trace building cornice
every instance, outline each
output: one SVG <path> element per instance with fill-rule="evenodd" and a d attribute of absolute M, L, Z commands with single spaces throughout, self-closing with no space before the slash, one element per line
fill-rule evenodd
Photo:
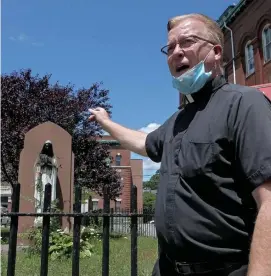
<path fill-rule="evenodd" d="M 131 168 L 131 166 L 119 166 L 113 165 L 110 167 L 117 169 L 124 169 Z"/>
<path fill-rule="evenodd" d="M 100 143 L 103 144 L 107 144 L 111 146 L 121 146 L 121 144 L 116 140 L 96 140 Z"/>
<path fill-rule="evenodd" d="M 229 6 L 223 13 L 217 21 L 217 22 L 222 30 L 223 32 L 225 29 L 224 23 L 229 24 L 231 24 L 242 11 L 254 0 L 240 0 L 238 4 L 234 6 L 234 5 Z"/>

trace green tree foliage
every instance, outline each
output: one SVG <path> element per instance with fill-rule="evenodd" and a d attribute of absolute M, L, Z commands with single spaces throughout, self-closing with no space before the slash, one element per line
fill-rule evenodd
<path fill-rule="evenodd" d="M 143 195 L 143 208 L 146 210 L 152 210 L 156 207 L 155 206 L 156 195 L 150 192 L 144 192 Z"/>
<path fill-rule="evenodd" d="M 159 181 L 159 170 L 156 171 L 156 172 L 148 181 L 144 182 L 143 187 L 145 188 L 143 189 L 150 190 L 157 190 L 158 185 Z"/>

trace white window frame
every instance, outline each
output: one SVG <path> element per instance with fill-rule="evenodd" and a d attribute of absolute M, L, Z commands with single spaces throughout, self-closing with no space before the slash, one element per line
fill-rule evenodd
<path fill-rule="evenodd" d="M 122 200 L 123 199 L 117 198 L 115 200 L 115 210 L 116 212 L 120 212 L 121 208 L 121 204 Z"/>
<path fill-rule="evenodd" d="M 95 211 L 99 209 L 98 206 L 99 199 L 95 198 L 92 199 L 92 207 L 93 211 Z M 96 208 L 94 210 L 94 204 L 93 203 L 96 203 L 96 207 L 95 205 Z"/>
<path fill-rule="evenodd" d="M 262 45 L 263 51 L 264 63 L 266 63 L 270 61 L 271 59 L 271 24 L 266 24 L 268 25 L 265 25 L 262 31 Z M 265 31 L 268 30 L 269 37 L 269 41 L 267 41 L 267 36 L 266 38 Z M 267 57 L 267 48 L 269 49 L 270 53 L 270 55 L 268 59 Z"/>
<path fill-rule="evenodd" d="M 247 77 L 254 73 L 255 71 L 255 65 L 254 52 L 254 48 L 252 43 L 250 42 L 252 41 L 248 41 L 245 47 L 245 57 L 246 71 L 246 75 Z M 249 65 L 251 60 L 253 61 L 253 69 L 250 69 Z M 252 56 L 250 56 L 250 52 L 252 49 Z"/>

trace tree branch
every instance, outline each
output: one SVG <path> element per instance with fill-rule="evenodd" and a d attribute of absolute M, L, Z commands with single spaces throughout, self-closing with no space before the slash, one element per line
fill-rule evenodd
<path fill-rule="evenodd" d="M 11 186 L 13 189 L 14 185 L 14 184 L 8 174 L 6 170 L 5 163 L 3 160 L 2 154 L 1 156 L 1 164 L 3 172 L 5 176 L 8 181 L 8 182 Z"/>

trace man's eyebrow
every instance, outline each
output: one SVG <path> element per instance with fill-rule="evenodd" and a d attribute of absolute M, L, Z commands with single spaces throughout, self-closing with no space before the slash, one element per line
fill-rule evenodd
<path fill-rule="evenodd" d="M 176 38 L 169 40 L 168 39 L 168 44 L 169 44 L 173 43 L 171 42 L 176 43 L 176 41 L 183 39 L 194 37 L 192 38 L 201 38 L 197 36 L 198 35 L 192 34 L 190 35 L 183 35 L 179 36 L 176 40 Z"/>

